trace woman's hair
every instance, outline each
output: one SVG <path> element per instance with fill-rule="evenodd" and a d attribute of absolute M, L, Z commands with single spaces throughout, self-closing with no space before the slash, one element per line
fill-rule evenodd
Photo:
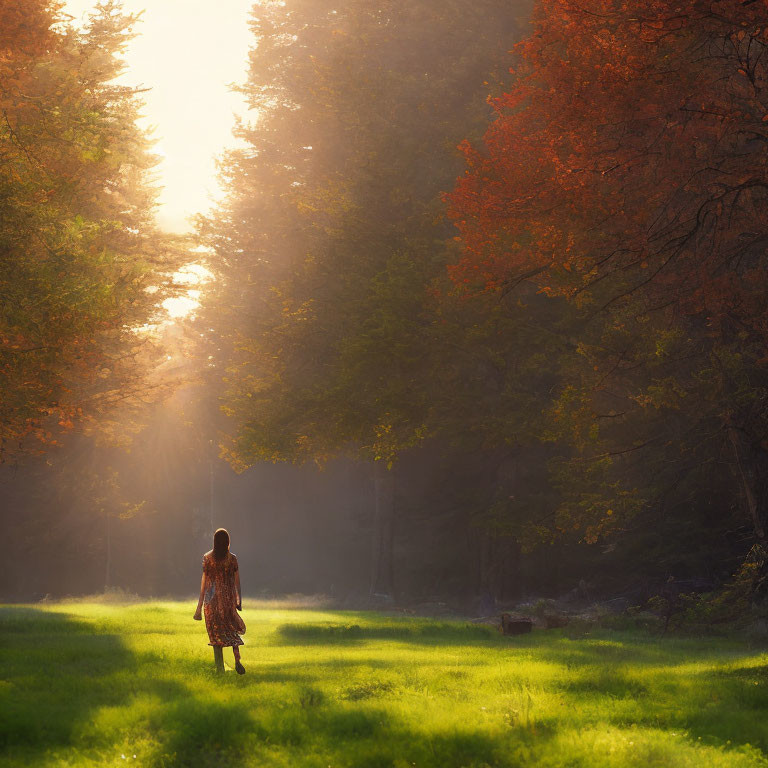
<path fill-rule="evenodd" d="M 226 556 L 229 550 L 230 538 L 228 531 L 224 528 L 220 528 L 215 531 L 213 539 L 213 555 L 216 560 L 223 560 Z"/>

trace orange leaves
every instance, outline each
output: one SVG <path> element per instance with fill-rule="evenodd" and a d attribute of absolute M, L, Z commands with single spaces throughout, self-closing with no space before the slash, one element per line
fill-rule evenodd
<path fill-rule="evenodd" d="M 0 62 L 8 57 L 21 55 L 30 57 L 39 55 L 46 51 L 55 39 L 50 29 L 54 19 L 51 3 L 46 0 L 4 0 L 0 7 Z"/>
<path fill-rule="evenodd" d="M 724 245 L 740 231 L 761 231 L 759 208 L 740 173 L 767 166 L 755 156 L 764 153 L 764 144 L 747 143 L 748 125 L 768 121 L 764 109 L 748 90 L 727 93 L 724 84 L 736 73 L 767 79 L 766 64 L 744 46 L 715 61 L 703 60 L 689 53 L 729 39 L 746 42 L 745 9 L 733 0 L 719 4 L 721 17 L 716 20 L 694 9 L 682 16 L 667 2 L 611 3 L 593 0 L 578 8 L 562 0 L 543 0 L 536 8 L 534 34 L 518 46 L 521 59 L 514 88 L 495 101 L 498 116 L 486 133 L 483 146 L 464 150 L 470 168 L 449 197 L 451 212 L 467 251 L 463 266 L 451 273 L 463 279 L 470 262 L 484 260 L 497 265 L 492 279 L 516 279 L 524 252 L 528 263 L 553 264 L 534 278 L 545 293 L 570 295 L 569 283 L 579 285 L 583 274 L 591 282 L 618 270 L 644 270 L 655 262 L 664 268 L 638 281 L 645 293 L 670 291 L 676 280 L 690 280 L 689 260 L 696 265 L 704 241 L 691 238 L 690 227 L 702 230 L 699 209 L 718 215 L 718 231 L 705 235 L 720 243 L 718 251 L 709 251 L 707 270 L 696 271 L 703 291 L 716 270 L 716 259 L 739 244 Z M 749 7 L 746 21 L 762 19 L 757 5 Z M 717 185 L 730 191 L 715 201 Z M 643 18 L 642 34 L 638 34 L 638 18 Z"/>
<path fill-rule="evenodd" d="M 5 308 L 0 327 L 0 450 L 25 451 L 27 436 L 51 443 L 51 432 L 72 429 L 79 421 L 104 412 L 107 402 L 126 402 L 151 365 L 149 345 L 143 345 L 134 330 L 150 321 L 180 257 L 157 237 L 149 224 L 152 195 L 139 173 L 147 166 L 142 133 L 133 121 L 137 105 L 131 91 L 105 86 L 120 66 L 116 56 L 127 20 L 105 5 L 95 13 L 102 15 L 89 33 L 76 34 L 57 19 L 58 4 L 34 0 L 4 0 L 0 5 L 0 146 L 4 162 L 0 168 L 0 184 L 5 192 L 0 207 L 0 296 Z M 121 157 L 119 166 L 104 156 L 107 144 Z M 149 296 L 144 285 L 157 285 L 157 295 Z"/>

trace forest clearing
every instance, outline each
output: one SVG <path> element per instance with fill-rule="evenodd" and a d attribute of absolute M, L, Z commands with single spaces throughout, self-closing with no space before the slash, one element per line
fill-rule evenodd
<path fill-rule="evenodd" d="M 0 768 L 518 768 L 768 768 L 768 0 L 236 0 L 0 0 L 0 733 Z M 273 595 L 324 596 L 293 603 Z"/>
<path fill-rule="evenodd" d="M 568 627 L 508 639 L 486 626 L 367 612 L 276 609 L 248 600 L 243 607 L 248 626 L 243 657 L 249 673 L 240 677 L 229 668 L 223 677 L 214 675 L 211 649 L 205 645 L 201 626 L 191 621 L 193 602 L 150 602 L 119 605 L 80 602 L 0 607 L 0 641 L 8 674 L 0 689 L 3 711 L 0 760 L 4 766 L 147 766 L 249 766 L 333 768 L 443 768 L 538 765 L 599 768 L 637 766 L 754 768 L 767 765 L 768 725 L 764 716 L 768 702 L 767 654 L 742 639 L 661 637 L 657 634 Z"/>

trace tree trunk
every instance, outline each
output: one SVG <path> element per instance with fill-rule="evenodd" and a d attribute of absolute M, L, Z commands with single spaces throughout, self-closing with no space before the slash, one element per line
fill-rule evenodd
<path fill-rule="evenodd" d="M 730 441 L 734 450 L 736 462 L 736 474 L 743 492 L 748 516 L 752 523 L 756 538 L 762 545 L 765 541 L 765 532 L 764 517 L 761 501 L 755 489 L 760 486 L 755 477 L 756 472 L 746 459 L 742 440 L 740 435 L 734 426 L 729 424 L 727 428 Z"/>
<path fill-rule="evenodd" d="M 516 538 L 507 532 L 504 518 L 498 519 L 499 513 L 486 515 L 477 522 L 473 536 L 475 544 L 475 570 L 474 589 L 478 612 L 484 615 L 494 613 L 498 602 L 509 602 L 520 594 L 520 546 Z M 490 490 L 486 503 L 489 511 L 501 497 L 505 502 L 504 516 L 513 514 L 511 504 L 517 491 L 518 477 L 518 455 L 514 453 L 499 459 L 497 464 L 490 463 L 487 486 Z"/>
<path fill-rule="evenodd" d="M 105 584 L 104 588 L 105 592 L 110 588 L 111 584 L 111 528 L 110 521 L 111 515 L 107 510 L 106 515 L 106 551 L 105 574 Z"/>
<path fill-rule="evenodd" d="M 371 583 L 370 592 L 372 597 L 390 601 L 394 599 L 393 555 L 394 531 L 394 469 L 388 470 L 383 461 L 374 461 L 374 520 Z"/>
<path fill-rule="evenodd" d="M 496 598 L 502 602 L 508 602 L 520 596 L 520 571 L 521 549 L 519 542 L 515 537 L 508 533 L 497 537 L 495 551 L 497 584 L 494 593 Z M 510 502 L 516 505 L 515 499 L 519 494 L 519 454 L 516 450 L 508 460 L 500 465 L 498 473 L 498 480 L 500 487 L 504 488 Z M 509 513 L 514 514 L 511 508 Z"/>
<path fill-rule="evenodd" d="M 498 586 L 496 594 L 497 599 L 502 602 L 510 602 L 520 597 L 522 592 L 520 572 L 521 548 L 517 539 L 511 536 L 507 536 L 499 540 L 499 571 Z"/>
<path fill-rule="evenodd" d="M 491 531 L 483 525 L 475 532 L 476 548 L 476 575 L 475 579 L 476 609 L 480 615 L 489 615 L 496 612 L 496 597 L 494 593 L 493 576 L 493 540 Z"/>
<path fill-rule="evenodd" d="M 214 506 L 215 474 L 214 464 L 215 460 L 215 449 L 213 439 L 208 442 L 210 447 L 209 460 L 209 523 L 210 531 L 209 535 L 212 536 L 215 531 L 219 526 L 216 525 Z"/>

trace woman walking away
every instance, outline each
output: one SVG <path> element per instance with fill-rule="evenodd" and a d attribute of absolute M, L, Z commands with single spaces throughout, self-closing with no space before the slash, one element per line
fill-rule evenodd
<path fill-rule="evenodd" d="M 246 627 L 238 611 L 242 610 L 240 581 L 237 557 L 229 551 L 230 538 L 227 530 L 220 528 L 215 531 L 213 539 L 213 549 L 203 556 L 203 571 L 198 605 L 193 618 L 201 621 L 201 606 L 204 610 L 207 633 L 209 637 L 209 645 L 213 646 L 217 671 L 224 672 L 222 648 L 230 645 L 233 649 L 236 672 L 244 675 L 245 669 L 241 663 L 239 646 L 244 643 L 240 636 L 245 633 Z"/>

